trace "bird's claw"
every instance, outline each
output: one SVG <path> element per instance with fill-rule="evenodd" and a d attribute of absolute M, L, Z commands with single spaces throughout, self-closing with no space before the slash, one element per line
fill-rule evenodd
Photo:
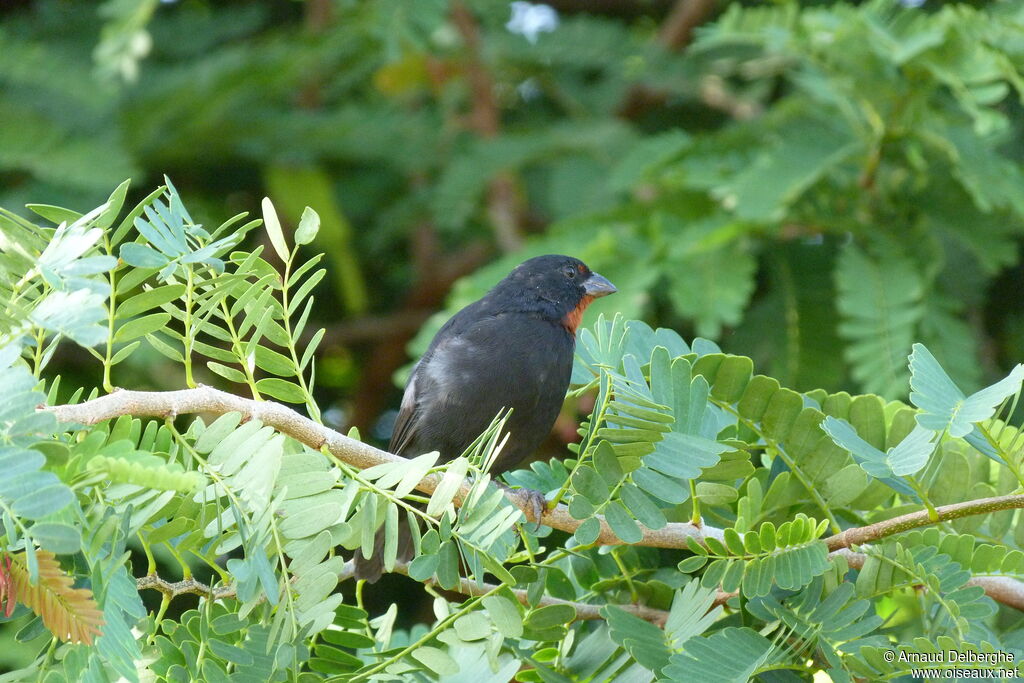
<path fill-rule="evenodd" d="M 513 489 L 503 483 L 497 482 L 498 486 L 520 503 L 519 507 L 528 509 L 532 514 L 528 515 L 528 521 L 534 522 L 535 526 L 535 531 L 539 530 L 544 512 L 547 506 L 547 501 L 545 495 L 541 492 L 536 490 L 525 488 Z"/>

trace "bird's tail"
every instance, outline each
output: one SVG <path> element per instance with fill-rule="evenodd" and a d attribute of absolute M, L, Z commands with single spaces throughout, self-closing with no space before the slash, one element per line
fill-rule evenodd
<path fill-rule="evenodd" d="M 369 583 L 375 583 L 382 575 L 384 571 L 384 548 L 386 535 L 383 526 L 376 531 L 372 555 L 368 558 L 364 557 L 361 549 L 356 550 L 353 558 L 355 578 L 365 580 Z M 411 560 L 414 554 L 414 544 L 411 531 L 407 522 L 402 519 L 398 526 L 397 562 L 405 563 Z"/>

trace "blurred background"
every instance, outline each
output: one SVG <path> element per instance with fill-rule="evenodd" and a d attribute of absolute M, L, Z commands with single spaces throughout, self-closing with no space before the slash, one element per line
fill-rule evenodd
<path fill-rule="evenodd" d="M 329 276 L 318 286 L 314 324 L 328 329 L 318 362 L 317 396 L 332 427 L 358 426 L 371 440 L 386 441 L 401 394 L 396 382 L 449 312 L 475 298 L 521 259 L 546 252 L 574 254 L 616 283 L 621 293 L 595 303 L 584 324 L 612 311 L 715 340 L 727 351 L 753 356 L 758 370 L 799 391 L 818 387 L 906 398 L 910 343 L 924 341 L 967 392 L 1024 357 L 1024 276 L 1018 252 L 1024 229 L 1024 2 L 873 1 L 555 0 L 546 4 L 445 0 L 266 0 L 261 2 L 0 0 L 0 205 L 25 215 L 28 201 L 86 210 L 99 205 L 124 178 L 132 178 L 130 201 L 140 199 L 170 176 L 196 219 L 213 226 L 271 196 L 288 228 L 310 204 L 323 220 L 312 254 L 323 250 Z M 180 388 L 182 379 L 156 356 L 137 353 L 124 365 L 119 381 L 137 388 Z M 98 384 L 84 358 L 67 355 L 53 361 L 73 386 Z M 575 408 L 570 405 L 549 446 L 549 456 L 575 437 Z M 224 385 L 212 374 L 198 381 Z"/>
<path fill-rule="evenodd" d="M 24 214 L 27 201 L 89 210 L 128 177 L 136 200 L 170 176 L 198 221 L 214 225 L 270 196 L 291 226 L 308 204 L 324 219 L 315 249 L 325 251 L 329 277 L 318 287 L 317 321 L 328 328 L 318 368 L 319 398 L 331 422 L 386 439 L 399 394 L 393 380 L 447 315 L 429 316 L 473 299 L 517 262 L 534 253 L 561 252 L 578 255 L 617 284 L 621 294 L 600 301 L 589 315 L 612 311 L 718 341 L 727 351 L 754 356 L 758 369 L 799 390 L 820 387 L 903 397 L 907 389 L 906 354 L 915 339 L 925 342 L 967 390 L 1024 354 L 1024 279 L 1018 257 L 1024 206 L 1021 88 L 1024 84 L 1024 2 L 731 2 L 708 0 L 562 0 L 548 4 L 430 0 L 323 0 L 259 2 L 5 0 L 0 12 L 0 205 Z M 179 386 L 179 377 L 159 371 L 160 358 L 139 355 L 135 385 Z"/>

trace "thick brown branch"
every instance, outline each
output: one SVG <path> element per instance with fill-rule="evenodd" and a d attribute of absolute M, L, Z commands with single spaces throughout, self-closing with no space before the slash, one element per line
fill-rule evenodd
<path fill-rule="evenodd" d="M 980 499 L 947 505 L 936 508 L 937 517 L 933 519 L 926 510 L 904 515 L 863 527 L 852 528 L 824 539 L 830 551 L 867 543 L 915 528 L 932 525 L 936 523 L 974 515 L 1024 507 L 1024 494 L 1017 494 Z"/>
<path fill-rule="evenodd" d="M 164 392 L 120 391 L 79 404 L 42 408 L 53 412 L 61 422 L 74 422 L 89 425 L 125 415 L 167 418 L 182 414 L 239 412 L 248 419 L 256 419 L 314 449 L 326 448 L 341 461 L 361 469 L 384 463 L 406 462 L 403 458 L 350 438 L 318 423 L 281 404 L 242 398 L 210 387 Z M 687 523 L 671 523 L 656 531 L 642 526 L 643 538 L 637 545 L 670 548 L 685 548 L 687 539 L 692 537 L 699 542 L 709 535 L 722 540 L 722 531 L 718 528 Z M 570 515 L 565 504 L 544 511 L 540 520 L 536 520 L 530 500 L 511 491 L 508 499 L 522 511 L 527 520 L 571 533 L 582 523 Z M 603 518 L 598 516 L 601 528 L 597 543 L 601 545 L 622 544 Z M 416 486 L 418 490 L 431 494 L 440 483 L 440 475 L 428 475 Z M 454 498 L 454 504 L 459 507 L 471 491 L 471 483 L 466 480 Z"/>
<path fill-rule="evenodd" d="M 694 28 L 704 21 L 716 4 L 715 0 L 677 0 L 671 11 L 664 21 L 658 35 L 659 41 L 671 50 L 678 50 L 689 44 Z"/>
<path fill-rule="evenodd" d="M 494 83 L 484 60 L 479 28 L 473 15 L 463 2 L 457 1 L 452 4 L 452 20 L 466 47 L 467 55 L 467 72 L 471 93 L 472 108 L 470 115 L 470 127 L 483 138 L 494 138 L 500 131 L 500 109 L 495 93 Z M 489 187 L 487 209 L 494 231 L 496 240 L 503 251 L 514 251 L 522 245 L 522 232 L 524 208 L 514 177 L 510 172 L 502 171 L 493 178 Z"/>
<path fill-rule="evenodd" d="M 664 20 L 657 34 L 657 41 L 668 50 L 675 52 L 683 50 L 692 40 L 694 29 L 711 16 L 716 4 L 716 0 L 677 0 Z M 706 106 L 725 113 L 736 120 L 747 120 L 759 116 L 763 109 L 757 101 L 737 97 L 720 76 L 709 74 L 700 78 L 696 85 L 696 95 Z M 617 110 L 620 116 L 634 120 L 651 108 L 663 106 L 669 98 L 669 92 L 638 85 L 630 90 Z"/>

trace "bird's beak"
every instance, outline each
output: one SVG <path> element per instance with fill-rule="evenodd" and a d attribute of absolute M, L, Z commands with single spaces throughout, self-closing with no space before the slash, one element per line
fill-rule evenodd
<path fill-rule="evenodd" d="M 609 280 L 597 273 L 592 273 L 583 284 L 586 295 L 595 298 L 602 297 L 611 294 L 616 293 L 617 289 Z"/>

